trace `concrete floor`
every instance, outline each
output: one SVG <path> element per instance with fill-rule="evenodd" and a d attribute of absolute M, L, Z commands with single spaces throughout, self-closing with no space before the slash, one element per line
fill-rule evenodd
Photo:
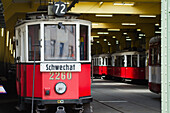
<path fill-rule="evenodd" d="M 94 109 L 94 113 L 160 113 L 161 106 L 160 103 L 161 98 L 160 95 L 156 94 L 153 93 L 149 91 L 146 85 L 139 85 L 128 83 L 116 82 L 112 80 L 106 80 L 98 79 L 94 79 L 92 86 L 92 93 L 94 100 L 94 101 L 92 104 L 92 105 Z"/>

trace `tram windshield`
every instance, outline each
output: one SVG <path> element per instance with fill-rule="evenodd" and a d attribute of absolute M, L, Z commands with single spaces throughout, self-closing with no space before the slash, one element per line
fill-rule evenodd
<path fill-rule="evenodd" d="M 47 61 L 63 60 L 67 60 L 74 61 L 76 60 L 75 52 L 76 42 L 76 26 L 74 25 L 64 25 L 60 27 L 57 26 L 59 25 L 45 25 L 44 28 L 45 31 L 43 32 L 45 33 L 44 36 L 45 37 L 44 42 L 44 59 Z"/>

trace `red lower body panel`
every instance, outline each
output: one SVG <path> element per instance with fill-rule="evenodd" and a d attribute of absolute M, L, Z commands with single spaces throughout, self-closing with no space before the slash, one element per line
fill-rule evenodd
<path fill-rule="evenodd" d="M 157 84 L 155 83 L 149 82 L 149 87 L 150 91 L 151 91 L 155 93 L 161 93 L 161 84 Z"/>
<path fill-rule="evenodd" d="M 100 75 L 102 75 L 102 66 L 94 66 L 93 69 L 93 74 Z"/>
<path fill-rule="evenodd" d="M 131 67 L 113 67 L 109 66 L 108 69 L 108 74 L 114 77 L 126 78 L 133 79 L 145 79 L 145 68 Z"/>
<path fill-rule="evenodd" d="M 81 72 L 51 72 L 40 72 L 40 66 L 38 63 L 35 68 L 35 77 L 34 96 L 36 98 L 41 98 L 45 100 L 49 100 L 66 99 L 79 99 L 80 97 L 91 96 L 91 64 L 81 64 Z M 16 83 L 18 96 L 19 95 L 23 97 L 32 97 L 33 71 L 33 64 L 17 64 L 17 80 Z M 66 92 L 65 93 L 61 95 L 61 94 L 56 93 L 55 89 L 55 85 L 59 82 L 62 82 L 66 84 L 67 88 Z M 48 90 L 50 91 L 49 95 L 47 95 L 45 94 L 46 90 Z"/>

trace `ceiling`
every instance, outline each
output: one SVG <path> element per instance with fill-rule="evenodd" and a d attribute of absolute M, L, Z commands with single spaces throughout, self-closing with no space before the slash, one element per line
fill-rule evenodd
<path fill-rule="evenodd" d="M 81 14 L 80 18 L 83 19 L 89 20 L 93 23 L 92 28 L 93 28 L 92 32 L 95 31 L 95 33 L 98 29 L 100 31 L 104 30 L 106 31 L 111 28 L 114 29 L 140 29 L 148 35 L 146 36 L 152 36 L 154 32 L 150 32 L 150 30 L 153 30 L 156 23 L 160 24 L 161 4 L 161 0 L 115 0 L 113 3 L 113 0 L 79 0 L 79 3 L 75 5 L 76 6 L 72 8 L 70 12 L 75 13 L 79 13 Z M 13 25 L 14 26 L 17 19 L 22 18 L 25 13 L 28 12 L 36 11 L 36 10 L 40 4 L 40 1 L 41 1 L 41 4 L 46 4 L 50 1 L 54 1 L 52 0 L 3 0 L 2 1 L 4 8 L 5 21 L 7 26 L 7 28 L 12 29 L 11 25 Z M 120 6 L 114 5 L 112 4 L 116 2 L 118 2 L 118 3 L 122 2 L 126 3 L 130 2 L 131 4 L 133 1 L 134 5 L 132 6 L 125 6 L 127 5 Z M 139 15 L 156 15 L 156 18 L 140 18 Z M 113 16 L 111 17 L 98 17 L 94 16 L 97 14 L 108 14 Z M 133 26 L 122 26 L 122 23 L 134 23 L 137 25 Z M 67 2 L 71 2 L 74 0 L 63 0 L 61 1 Z M 60 1 L 58 0 L 53 0 L 55 1 Z M 96 24 L 98 25 L 94 25 L 94 23 Z"/>

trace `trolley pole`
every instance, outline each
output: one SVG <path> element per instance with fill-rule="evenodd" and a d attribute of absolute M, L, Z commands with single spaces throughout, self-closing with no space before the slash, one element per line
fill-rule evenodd
<path fill-rule="evenodd" d="M 161 0 L 162 4 L 161 5 L 161 113 L 170 113 L 170 0 Z"/>
<path fill-rule="evenodd" d="M 34 46 L 34 62 L 33 75 L 33 80 L 32 93 L 32 104 L 31 113 L 33 113 L 34 109 L 33 106 L 34 108 L 34 89 L 35 75 L 35 66 L 36 66 L 35 62 L 36 54 L 35 52 L 36 48 L 35 50 L 36 46 Z"/>

